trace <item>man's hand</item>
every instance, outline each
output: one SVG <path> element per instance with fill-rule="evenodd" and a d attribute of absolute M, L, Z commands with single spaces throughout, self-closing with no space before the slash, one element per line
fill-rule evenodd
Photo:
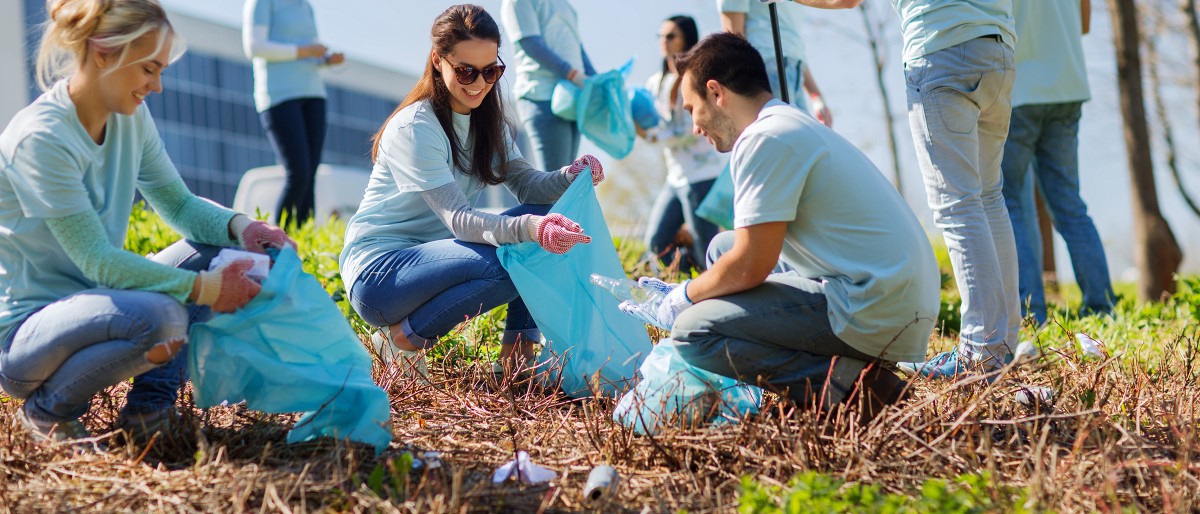
<path fill-rule="evenodd" d="M 661 301 L 656 303 L 652 302 L 638 303 L 627 301 L 622 302 L 617 306 L 621 311 L 631 315 L 648 324 L 667 330 L 671 329 L 678 315 L 694 304 L 687 298 L 686 289 L 687 281 L 681 284 L 667 283 L 651 277 L 642 277 L 638 282 L 642 287 L 665 294 Z"/>

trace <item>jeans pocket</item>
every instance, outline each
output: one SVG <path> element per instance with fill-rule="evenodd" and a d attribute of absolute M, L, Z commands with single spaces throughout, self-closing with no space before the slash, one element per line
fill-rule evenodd
<path fill-rule="evenodd" d="M 948 131 L 958 134 L 971 134 L 978 126 L 980 114 L 980 107 L 972 97 L 979 89 L 983 79 L 983 73 L 959 78 L 952 82 L 942 84 L 930 90 L 925 96 L 927 103 L 932 103 L 943 125 Z"/>

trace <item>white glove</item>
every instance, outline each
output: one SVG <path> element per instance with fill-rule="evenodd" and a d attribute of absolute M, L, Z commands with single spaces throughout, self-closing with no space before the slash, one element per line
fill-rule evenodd
<path fill-rule="evenodd" d="M 656 289 L 666 293 L 662 300 L 656 304 L 650 302 L 638 303 L 630 301 L 623 301 L 617 306 L 620 310 L 637 318 L 648 324 L 667 330 L 671 329 L 678 315 L 688 308 L 693 305 L 686 293 L 686 287 L 687 281 L 681 284 L 666 283 L 657 279 L 645 277 L 639 279 L 639 284 L 649 289 Z"/>

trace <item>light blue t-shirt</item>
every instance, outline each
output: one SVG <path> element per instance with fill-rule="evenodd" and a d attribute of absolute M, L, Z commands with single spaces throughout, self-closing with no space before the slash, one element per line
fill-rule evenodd
<path fill-rule="evenodd" d="M 583 54 L 576 13 L 567 0 L 503 0 L 501 10 L 501 21 L 510 41 L 515 43 L 526 37 L 542 36 L 545 46 L 576 69 L 583 70 Z M 555 73 L 544 68 L 518 45 L 514 45 L 517 75 L 514 90 L 516 97 L 537 101 L 549 100 L 559 79 Z"/>
<path fill-rule="evenodd" d="M 718 12 L 745 13 L 745 36 L 752 46 L 759 51 L 765 61 L 769 62 L 775 59 L 775 47 L 770 19 L 769 6 L 756 0 L 716 0 Z M 805 51 L 800 32 L 803 7 L 792 2 L 782 2 L 777 4 L 782 52 L 784 58 L 801 61 L 805 61 Z"/>
<path fill-rule="evenodd" d="M 310 58 L 281 61 L 270 61 L 255 57 L 252 61 L 253 66 L 255 106 L 259 113 L 285 101 L 300 98 L 326 98 L 326 90 L 318 71 L 324 60 L 320 58 Z M 245 0 L 253 7 L 253 26 L 268 26 L 268 40 L 275 42 L 300 46 L 319 42 L 313 9 L 307 0 Z"/>
<path fill-rule="evenodd" d="M 440 124 L 430 102 L 425 100 L 410 105 L 399 112 L 387 123 L 381 136 L 378 155 L 363 199 L 356 213 L 350 218 L 339 263 L 343 279 L 347 287 L 353 284 L 361 270 L 382 254 L 438 240 L 454 238 L 453 234 L 422 197 L 420 193 L 456 182 L 473 205 L 486 185 L 476 177 L 455 170 L 452 160 L 450 140 Z M 461 154 L 467 158 L 464 167 L 469 167 L 474 138 L 469 138 L 470 116 L 452 112 L 453 127 L 461 144 Z M 523 158 L 510 137 L 506 137 L 508 161 Z"/>
<path fill-rule="evenodd" d="M 46 218 L 60 218 L 94 210 L 102 221 L 108 241 L 119 248 L 124 246 L 136 189 L 150 189 L 169 185 L 181 179 L 166 153 L 148 110 L 143 104 L 132 116 L 113 114 L 108 117 L 103 144 L 96 145 L 82 125 L 64 79 L 16 114 L 0 136 L 0 345 L 20 322 L 44 306 L 81 291 L 96 287 L 67 256 L 45 223 Z"/>
<path fill-rule="evenodd" d="M 1013 0 L 1018 42 L 1015 53 L 1016 77 L 1012 92 L 1013 107 L 1034 104 L 1048 104 L 1085 101 L 1091 98 L 1082 43 L 1082 20 L 1080 0 Z"/>
<path fill-rule="evenodd" d="M 1015 48 L 1016 40 L 1012 6 L 1012 0 L 892 0 L 894 7 L 901 19 L 901 26 L 904 43 L 903 60 L 909 61 L 976 38 L 991 35 L 999 35 L 1008 46 Z"/>
<path fill-rule="evenodd" d="M 831 326 L 840 339 L 861 352 L 894 361 L 924 361 L 929 338 L 938 316 L 940 304 L 940 275 L 929 240 L 910 208 L 873 163 L 850 142 L 793 106 L 773 98 L 733 144 L 731 168 L 735 194 L 734 221 L 736 229 L 769 222 L 788 222 L 781 258 L 804 276 L 820 282 L 827 299 Z"/>

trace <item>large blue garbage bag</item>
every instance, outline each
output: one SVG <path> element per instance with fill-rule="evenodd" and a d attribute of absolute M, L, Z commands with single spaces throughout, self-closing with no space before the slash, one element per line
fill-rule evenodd
<path fill-rule="evenodd" d="M 725 168 L 718 177 L 696 210 L 696 215 L 714 224 L 727 229 L 734 229 L 733 222 L 734 189 L 731 174 L 730 165 L 726 164 Z"/>
<path fill-rule="evenodd" d="M 572 397 L 586 397 L 595 394 L 610 396 L 629 387 L 638 367 L 652 347 L 644 324 L 618 310 L 616 298 L 607 291 L 591 284 L 589 275 L 596 273 L 611 277 L 625 276 L 590 180 L 590 170 L 585 170 L 551 209 L 580 224 L 592 240 L 589 244 L 577 244 L 566 254 L 554 255 L 532 242 L 503 246 L 498 249 L 498 256 L 548 343 L 539 356 L 540 367 L 559 371 L 551 374 L 551 380 L 560 378 L 563 391 Z"/>
<path fill-rule="evenodd" d="M 623 158 L 632 151 L 636 134 L 631 113 L 629 99 L 625 86 L 625 78 L 632 64 L 632 59 L 620 68 L 595 75 L 586 79 L 576 101 L 576 122 L 581 134 L 602 150 L 617 159 Z"/>
<path fill-rule="evenodd" d="M 692 366 L 678 352 L 676 341 L 664 338 L 654 348 L 640 369 L 641 379 L 637 386 L 622 397 L 614 410 L 613 419 L 640 434 L 656 435 L 669 426 L 692 428 L 709 423 L 718 424 L 737 423 L 746 415 L 757 413 L 761 405 L 763 389 Z"/>
<path fill-rule="evenodd" d="M 189 363 L 195 403 L 202 408 L 245 400 L 250 409 L 273 413 L 305 412 L 286 437 L 289 444 L 324 436 L 372 444 L 380 453 L 391 441 L 389 397 L 372 380 L 370 355 L 338 308 L 314 277 L 302 271 L 302 262 L 292 248 L 280 252 L 260 293 L 242 309 L 233 313 L 216 315 L 208 322 L 195 324 L 190 328 Z"/>

